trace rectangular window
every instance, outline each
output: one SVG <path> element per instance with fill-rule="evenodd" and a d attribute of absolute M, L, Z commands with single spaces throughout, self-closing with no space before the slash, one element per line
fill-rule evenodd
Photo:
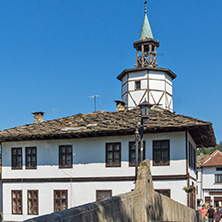
<path fill-rule="evenodd" d="M 222 174 L 215 174 L 215 183 L 222 183 Z"/>
<path fill-rule="evenodd" d="M 26 169 L 36 169 L 37 167 L 37 148 L 35 147 L 27 147 L 25 148 L 26 150 Z"/>
<path fill-rule="evenodd" d="M 135 142 L 129 142 L 129 166 L 135 166 L 136 158 L 136 146 Z M 140 163 L 141 153 L 140 146 L 140 142 L 138 148 L 139 149 L 138 152 L 138 164 Z M 145 160 L 145 140 L 143 143 L 143 160 Z"/>
<path fill-rule="evenodd" d="M 141 81 L 135 81 L 135 90 L 141 89 Z"/>
<path fill-rule="evenodd" d="M 190 168 L 194 169 L 196 172 L 196 150 L 193 145 L 189 142 L 189 164 Z"/>
<path fill-rule="evenodd" d="M 22 169 L 22 148 L 13 148 L 11 149 L 12 157 L 12 166 L 11 164 L 12 169 Z"/>
<path fill-rule="evenodd" d="M 72 168 L 73 164 L 72 147 L 71 145 L 61 145 L 63 146 L 59 146 L 59 168 Z"/>
<path fill-rule="evenodd" d="M 38 191 L 36 190 L 29 190 L 28 193 L 28 198 L 27 196 L 28 204 L 28 215 L 38 215 Z"/>
<path fill-rule="evenodd" d="M 68 207 L 68 191 L 66 190 L 54 190 L 54 212 L 55 212 L 67 209 Z"/>
<path fill-rule="evenodd" d="M 216 168 L 216 171 L 222 171 L 222 168 Z"/>
<path fill-rule="evenodd" d="M 153 165 L 156 166 L 165 165 L 169 165 L 170 163 L 170 158 L 169 160 L 170 154 L 169 140 L 162 140 L 160 141 L 153 141 Z"/>
<path fill-rule="evenodd" d="M 160 193 L 170 198 L 170 189 L 162 189 L 160 190 L 159 189 L 155 190 L 155 191 Z"/>
<path fill-rule="evenodd" d="M 120 167 L 121 165 L 121 143 L 106 143 L 106 167 Z"/>
<path fill-rule="evenodd" d="M 96 190 L 96 201 L 107 199 L 107 198 L 111 198 L 112 196 L 112 190 Z"/>
<path fill-rule="evenodd" d="M 13 190 L 11 196 L 12 194 L 12 214 L 22 214 L 22 190 Z"/>

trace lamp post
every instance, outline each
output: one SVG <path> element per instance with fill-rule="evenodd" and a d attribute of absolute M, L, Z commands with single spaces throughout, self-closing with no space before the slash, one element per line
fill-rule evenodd
<path fill-rule="evenodd" d="M 137 123 L 135 133 L 135 138 L 136 152 L 135 169 L 135 181 L 137 178 L 137 173 L 139 158 L 139 150 L 140 152 L 140 162 L 144 161 L 143 160 L 143 149 L 144 151 L 143 143 L 144 125 L 144 120 L 148 120 L 149 116 L 150 110 L 153 105 L 149 103 L 146 101 L 145 101 L 139 105 L 141 113 L 141 117 L 140 122 Z"/>

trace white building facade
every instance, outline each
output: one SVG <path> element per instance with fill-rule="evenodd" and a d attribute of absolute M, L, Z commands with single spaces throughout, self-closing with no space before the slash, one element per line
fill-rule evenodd
<path fill-rule="evenodd" d="M 198 194 L 197 198 L 200 200 L 200 204 L 201 204 L 205 203 L 207 206 L 212 205 L 215 207 L 218 205 L 222 208 L 222 153 L 218 150 L 217 150 L 208 157 L 202 160 L 202 162 L 198 169 L 198 182 L 197 180 L 198 186 Z"/>
<path fill-rule="evenodd" d="M 29 218 L 76 206 L 126 192 L 134 189 L 135 175 L 135 144 L 133 131 L 127 135 L 121 135 L 123 131 L 117 127 L 122 126 L 124 122 L 130 119 L 136 119 L 131 116 L 134 110 L 125 112 L 99 113 L 85 114 L 59 119 L 59 123 L 69 123 L 69 127 L 58 126 L 60 130 L 55 133 L 50 133 L 46 136 L 44 129 L 52 128 L 56 124 L 57 120 L 42 122 L 15 128 L 8 134 L 10 130 L 4 131 L 0 135 L 2 150 L 3 216 L 3 221 L 22 221 Z M 144 157 L 151 160 L 151 170 L 154 182 L 154 188 L 158 191 L 185 205 L 195 208 L 195 197 L 188 194 L 182 189 L 185 187 L 196 186 L 196 178 L 195 161 L 195 152 L 197 144 L 200 142 L 192 130 L 175 131 L 176 124 L 173 132 L 163 132 L 166 129 L 162 128 L 162 132 L 150 133 L 146 128 L 144 136 Z M 183 118 L 179 120 L 186 122 L 191 119 L 175 114 L 157 107 L 151 110 L 150 124 L 152 124 L 152 119 L 157 121 L 156 116 L 160 116 L 167 112 L 167 114 L 173 115 L 172 119 L 178 122 L 177 118 Z M 94 123 L 83 126 L 76 128 L 70 126 L 70 118 L 73 118 L 73 126 L 79 121 L 84 119 L 88 123 L 90 119 L 94 119 Z M 121 115 L 122 121 L 114 123 L 112 116 L 119 120 Z M 16 135 L 15 131 L 22 132 L 21 136 Z M 107 129 L 99 131 L 99 128 L 107 127 Z M 42 132 L 42 139 L 39 139 L 40 133 Z M 108 132 L 114 135 L 104 135 Z M 109 130 L 114 127 L 115 132 Z M 89 136 L 82 136 L 84 132 Z M 204 132 L 200 125 L 200 131 Z M 32 128 L 33 130 L 32 134 L 29 133 Z M 164 122 L 159 124 L 163 126 Z M 194 125 L 197 126 L 195 121 Z"/>

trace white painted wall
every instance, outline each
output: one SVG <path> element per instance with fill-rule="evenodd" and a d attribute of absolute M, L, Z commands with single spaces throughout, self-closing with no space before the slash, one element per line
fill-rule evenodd
<path fill-rule="evenodd" d="M 201 182 L 202 176 L 201 170 L 199 167 L 197 170 L 198 177 L 197 175 L 197 184 L 198 190 L 197 195 L 197 199 L 205 199 L 203 198 L 202 185 L 202 180 Z"/>
<path fill-rule="evenodd" d="M 2 179 L 17 178 L 54 178 L 97 177 L 120 176 L 135 176 L 135 167 L 129 167 L 129 149 L 128 145 L 130 141 L 134 141 L 134 136 L 122 136 L 63 140 L 33 141 L 11 142 L 2 143 Z M 4 183 L 3 188 L 3 210 L 4 220 L 12 220 L 21 221 L 27 218 L 27 190 L 35 189 L 39 189 L 39 201 L 46 204 L 41 205 L 40 214 L 49 213 L 53 211 L 53 202 L 52 193 L 54 189 L 69 189 L 69 206 L 76 206 L 88 202 L 94 201 L 96 189 L 112 189 L 114 195 L 130 191 L 134 186 L 133 182 L 120 182 L 84 182 L 80 183 L 74 182 L 72 184 L 64 182 L 58 183 Z M 143 136 L 146 143 L 146 159 L 151 159 L 151 169 L 152 175 L 186 175 L 186 151 L 185 132 L 178 132 L 174 133 L 167 133 L 147 134 Z M 170 166 L 153 166 L 153 152 L 152 146 L 153 140 L 170 140 Z M 186 194 L 182 189 L 186 180 L 182 181 L 178 180 L 172 180 L 170 181 L 154 181 L 154 185 L 155 189 L 171 189 L 171 198 L 186 205 Z M 121 167 L 109 168 L 105 168 L 105 144 L 109 142 L 121 142 Z M 73 160 L 74 164 L 72 169 L 58 169 L 59 153 L 59 145 L 72 145 L 73 149 Z M 11 216 L 11 189 L 23 189 L 23 216 Z M 37 146 L 37 169 L 33 170 L 25 170 L 25 146 Z M 22 147 L 23 151 L 23 170 L 11 170 L 11 147 Z"/>
<path fill-rule="evenodd" d="M 134 182 L 94 182 L 72 183 L 64 182 L 62 183 L 24 183 L 20 184 L 16 183 L 10 183 L 4 184 L 3 190 L 4 188 L 3 203 L 4 201 L 3 215 L 4 221 L 21 221 L 35 217 L 35 215 L 27 215 L 27 190 L 38 190 L 39 200 L 39 215 L 42 215 L 52 213 L 54 210 L 54 190 L 68 190 L 68 208 L 80 205 L 91 202 L 96 201 L 96 190 L 112 190 L 112 196 L 131 191 L 134 187 Z M 11 190 L 22 190 L 23 208 L 23 215 L 11 215 L 12 210 L 11 205 L 12 207 L 11 198 Z"/>
<path fill-rule="evenodd" d="M 176 182 L 172 180 L 171 181 L 165 180 L 161 181 L 155 181 L 154 184 L 154 189 L 170 189 L 171 193 L 171 199 L 173 199 L 182 204 L 187 205 L 187 195 L 184 190 L 181 189 L 186 186 L 187 186 L 187 180 L 177 180 Z"/>
<path fill-rule="evenodd" d="M 216 171 L 216 167 L 202 167 L 204 168 L 198 169 L 198 178 L 197 182 L 198 186 L 198 198 L 203 200 L 202 204 L 203 203 L 205 202 L 205 197 L 211 197 L 211 203 L 214 207 L 214 197 L 221 197 L 222 200 L 222 195 L 214 194 L 216 195 L 210 195 L 209 192 L 222 192 L 222 187 L 221 183 L 215 183 L 215 174 L 222 174 L 222 171 Z M 204 189 L 201 189 L 202 188 Z"/>
<path fill-rule="evenodd" d="M 129 166 L 129 141 L 134 141 L 134 136 L 119 136 L 111 137 L 93 138 L 81 139 L 59 140 L 34 141 L 12 142 L 8 142 L 2 143 L 2 179 L 11 178 L 37 178 L 48 177 L 52 178 L 71 177 L 90 177 L 97 176 L 95 177 L 112 176 L 130 176 L 134 175 L 134 168 Z M 153 157 L 152 148 L 152 140 L 163 140 L 170 139 L 170 166 L 152 166 L 151 169 L 153 175 L 165 175 L 186 174 L 185 132 L 178 132 L 176 133 L 145 134 L 144 138 L 146 145 L 146 158 L 151 160 L 151 166 Z M 122 158 L 121 167 L 110 168 L 105 167 L 105 144 L 110 142 L 121 142 L 121 156 Z M 59 154 L 58 150 L 59 145 L 72 145 L 73 149 L 73 168 L 69 169 L 58 169 Z M 37 146 L 37 169 L 29 170 L 25 169 L 25 147 L 29 146 Z M 22 147 L 23 159 L 23 170 L 11 170 L 11 147 Z"/>
<path fill-rule="evenodd" d="M 173 111 L 172 90 L 172 78 L 165 73 L 165 72 L 154 71 L 150 71 L 144 70 L 146 71 L 133 72 L 126 74 L 122 80 L 122 100 L 125 99 L 124 96 L 125 93 L 129 94 L 127 104 L 127 109 L 131 109 L 137 106 L 146 99 L 147 100 L 151 103 L 153 104 L 157 104 L 159 103 L 162 107 L 171 111 Z M 137 81 L 140 80 L 141 82 L 141 89 L 139 90 L 135 90 L 135 81 Z"/>
<path fill-rule="evenodd" d="M 222 174 L 222 171 L 216 171 L 216 168 L 214 167 L 204 167 L 203 170 L 203 189 L 221 189 L 222 191 L 222 184 L 220 183 L 215 183 L 215 174 Z"/>

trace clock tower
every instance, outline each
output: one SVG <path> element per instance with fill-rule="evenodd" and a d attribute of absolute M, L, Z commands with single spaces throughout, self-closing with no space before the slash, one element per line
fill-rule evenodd
<path fill-rule="evenodd" d="M 118 75 L 117 79 L 122 82 L 121 98 L 123 102 L 125 102 L 126 109 L 131 109 L 136 107 L 143 102 L 147 101 L 152 104 L 157 104 L 164 108 L 168 110 L 173 111 L 173 99 L 172 84 L 172 80 L 176 78 L 176 74 L 169 69 L 163 68 L 159 68 L 157 62 L 157 49 L 159 46 L 159 41 L 155 40 L 153 36 L 150 24 L 148 19 L 147 12 L 147 3 L 145 0 L 145 12 L 144 19 L 139 40 L 135 41 L 133 45 L 136 50 L 136 61 L 135 68 L 127 69 Z"/>

